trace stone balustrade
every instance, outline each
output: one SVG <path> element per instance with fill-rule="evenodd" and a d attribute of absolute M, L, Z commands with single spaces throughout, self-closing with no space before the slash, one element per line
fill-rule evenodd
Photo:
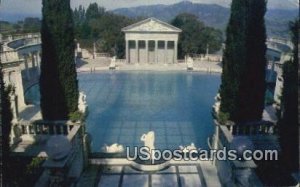
<path fill-rule="evenodd" d="M 292 50 L 293 48 L 293 43 L 289 40 L 283 38 L 279 38 L 274 37 L 270 38 L 267 38 L 267 42 L 271 42 L 283 44 L 289 46 Z"/>
<path fill-rule="evenodd" d="M 5 41 L 9 42 L 15 40 L 26 38 L 29 38 L 40 37 L 40 33 L 28 33 L 24 34 L 20 34 L 8 35 L 2 37 L 3 41 Z"/>
<path fill-rule="evenodd" d="M 53 122 L 41 121 L 33 121 L 35 122 L 29 121 L 19 121 L 15 126 L 20 130 L 20 134 L 23 135 L 61 135 L 61 134 L 65 135 L 69 135 L 72 131 L 72 130 L 75 126 L 79 126 L 81 124 L 71 122 L 69 121 L 57 121 Z"/>
<path fill-rule="evenodd" d="M 17 51 L 13 50 L 8 51 L 0 52 L 1 63 L 7 63 L 11 62 L 20 61 Z"/>
<path fill-rule="evenodd" d="M 259 122 L 255 123 L 249 123 L 247 124 L 230 126 L 229 128 L 230 132 L 234 135 L 249 135 L 247 136 L 256 135 L 276 135 L 277 133 L 277 126 L 270 122 Z"/>
<path fill-rule="evenodd" d="M 217 62 L 221 62 L 222 60 L 222 55 L 212 54 L 193 54 L 192 56 L 195 61 L 208 61 Z"/>
<path fill-rule="evenodd" d="M 242 161 L 238 160 L 221 160 L 215 159 L 213 163 L 217 167 L 218 171 L 218 174 L 224 186 L 236 186 L 236 182 L 238 181 L 242 183 L 243 184 L 251 184 L 249 185 L 244 185 L 247 186 L 262 186 L 262 185 L 256 174 L 254 169 L 257 167 L 253 160 Z M 221 150 L 225 147 L 227 151 L 228 150 L 232 149 L 231 145 L 234 139 L 234 136 L 228 127 L 228 126 L 224 125 L 220 125 L 217 121 L 215 121 L 216 127 L 216 129 L 214 137 L 214 149 Z"/>
<path fill-rule="evenodd" d="M 96 57 L 110 57 L 112 56 L 108 53 L 95 53 L 96 55 Z"/>
<path fill-rule="evenodd" d="M 38 35 L 38 37 L 26 38 L 24 42 L 24 46 L 31 45 L 40 44 L 41 43 L 41 39 Z"/>

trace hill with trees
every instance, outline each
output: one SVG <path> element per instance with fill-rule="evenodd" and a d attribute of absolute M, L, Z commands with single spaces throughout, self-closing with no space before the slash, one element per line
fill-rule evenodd
<path fill-rule="evenodd" d="M 213 4 L 209 4 L 193 3 L 188 1 L 184 1 L 179 3 L 171 5 L 159 5 L 141 6 L 129 8 L 122 8 L 113 10 L 114 13 L 121 15 L 127 16 L 131 18 L 142 17 L 154 17 L 162 20 L 167 22 L 175 18 L 178 14 L 187 13 L 194 14 L 208 26 L 217 28 L 225 31 L 230 15 L 230 9 L 219 5 Z M 293 20 L 298 17 L 299 11 L 297 7 L 293 9 L 271 9 L 267 10 L 265 17 L 266 23 L 266 27 L 268 36 L 278 36 L 288 38 L 289 21 Z"/>
<path fill-rule="evenodd" d="M 82 5 L 74 9 L 73 13 L 73 17 L 75 25 L 75 37 L 83 48 L 87 48 L 92 50 L 94 41 L 96 44 L 97 51 L 104 52 L 115 55 L 119 58 L 124 58 L 125 54 L 125 36 L 121 29 L 129 25 L 145 19 L 144 17 L 129 18 L 125 16 L 118 15 L 112 12 L 107 11 L 96 3 L 94 3 L 89 5 L 86 10 Z M 180 14 L 169 22 L 175 26 L 181 28 L 183 32 L 180 34 L 179 47 L 179 57 L 183 58 L 186 53 L 205 53 L 207 45 L 208 45 L 211 52 L 217 51 L 221 48 L 221 44 L 223 40 L 221 31 L 211 27 L 207 27 L 197 16 L 190 14 Z"/>

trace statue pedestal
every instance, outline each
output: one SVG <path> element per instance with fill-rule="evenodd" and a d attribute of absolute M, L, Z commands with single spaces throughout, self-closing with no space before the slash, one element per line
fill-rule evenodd
<path fill-rule="evenodd" d="M 150 160 L 146 161 L 136 160 L 131 163 L 131 166 L 135 169 L 141 171 L 151 172 L 152 171 L 159 171 L 167 168 L 168 167 L 170 162 L 168 161 L 162 161 L 156 160 L 154 161 Z"/>
<path fill-rule="evenodd" d="M 144 147 L 148 148 L 148 153 L 150 154 L 150 158 L 149 160 L 145 160 L 137 159 L 132 162 L 131 166 L 137 170 L 142 171 L 148 171 L 146 172 L 153 171 L 157 171 L 165 169 L 168 165 L 169 167 L 169 161 L 155 159 L 155 153 L 152 151 L 155 150 L 154 142 L 155 144 L 155 132 L 153 131 L 149 131 L 149 132 L 142 135 L 140 139 L 143 143 L 144 141 Z M 137 157 L 140 158 L 142 157 Z"/>

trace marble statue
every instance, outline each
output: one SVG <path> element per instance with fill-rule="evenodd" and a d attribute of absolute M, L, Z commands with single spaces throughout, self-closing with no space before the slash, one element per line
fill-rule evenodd
<path fill-rule="evenodd" d="M 110 69 L 115 69 L 116 65 L 116 56 L 114 56 L 111 58 L 111 62 L 109 66 Z"/>
<path fill-rule="evenodd" d="M 188 56 L 187 59 L 187 68 L 188 70 L 192 70 L 193 68 L 193 59 L 192 58 Z"/>
<path fill-rule="evenodd" d="M 146 134 L 143 134 L 141 137 L 141 141 L 145 142 L 144 143 L 144 146 L 149 148 L 149 152 L 151 153 L 151 159 L 154 158 L 155 154 L 154 156 L 154 152 L 151 151 L 154 149 L 155 149 L 154 143 L 155 141 L 155 135 L 154 131 L 150 131 Z"/>
<path fill-rule="evenodd" d="M 87 107 L 86 96 L 84 93 L 85 92 L 79 92 L 79 93 L 78 108 L 80 112 L 85 113 Z"/>
<path fill-rule="evenodd" d="M 124 149 L 123 145 L 122 145 L 115 143 L 111 145 L 109 146 L 108 147 L 105 143 L 104 147 L 102 147 L 102 150 L 106 153 L 119 153 L 124 151 Z"/>
<path fill-rule="evenodd" d="M 192 145 L 182 146 L 181 145 L 179 146 L 180 150 L 188 150 L 186 151 L 196 150 L 197 149 L 193 142 L 190 144 Z"/>

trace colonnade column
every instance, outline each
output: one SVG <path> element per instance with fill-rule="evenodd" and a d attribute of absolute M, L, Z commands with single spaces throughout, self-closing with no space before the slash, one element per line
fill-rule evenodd
<path fill-rule="evenodd" d="M 41 62 L 40 54 L 41 53 L 37 52 L 37 64 L 38 74 L 40 74 L 40 70 Z"/>
<path fill-rule="evenodd" d="M 30 53 L 32 62 L 32 68 L 36 67 L 36 62 L 34 61 L 36 61 L 34 53 L 32 53 L 34 52 Z"/>
<path fill-rule="evenodd" d="M 149 53 L 148 44 L 148 40 L 145 40 L 146 56 L 146 63 L 149 63 Z"/>
<path fill-rule="evenodd" d="M 167 43 L 169 42 L 165 41 L 164 40 L 164 45 L 165 43 L 164 48 L 165 46 L 164 51 L 164 63 L 167 64 L 168 63 L 167 58 L 168 60 L 167 47 Z"/>
<path fill-rule="evenodd" d="M 176 41 L 178 40 L 174 41 L 174 63 L 177 63 L 178 58 L 178 54 L 176 53 L 178 53 L 177 48 L 178 50 L 178 41 Z"/>
<path fill-rule="evenodd" d="M 38 52 L 34 52 L 36 53 L 33 53 L 34 58 L 35 60 L 34 59 L 35 63 L 35 66 L 37 70 L 37 71 L 39 75 L 39 63 Z"/>
<path fill-rule="evenodd" d="M 139 63 L 139 55 L 138 44 L 138 40 L 135 40 L 136 54 L 136 63 Z"/>
<path fill-rule="evenodd" d="M 158 40 L 155 40 L 155 63 L 158 63 Z"/>
<path fill-rule="evenodd" d="M 14 73 L 16 83 L 15 81 L 15 83 L 17 99 L 18 99 L 18 108 L 21 108 L 26 106 L 24 96 L 24 92 L 22 80 L 21 69 L 17 68 L 19 69 L 16 69 Z"/>
<path fill-rule="evenodd" d="M 126 53 L 125 55 L 126 59 L 126 63 L 130 63 L 129 58 L 129 42 L 130 41 L 126 40 L 126 45 L 125 49 L 126 47 Z"/>
<path fill-rule="evenodd" d="M 26 79 L 29 80 L 30 80 L 30 75 L 28 63 L 28 55 L 24 55 L 24 61 L 25 67 Z"/>

